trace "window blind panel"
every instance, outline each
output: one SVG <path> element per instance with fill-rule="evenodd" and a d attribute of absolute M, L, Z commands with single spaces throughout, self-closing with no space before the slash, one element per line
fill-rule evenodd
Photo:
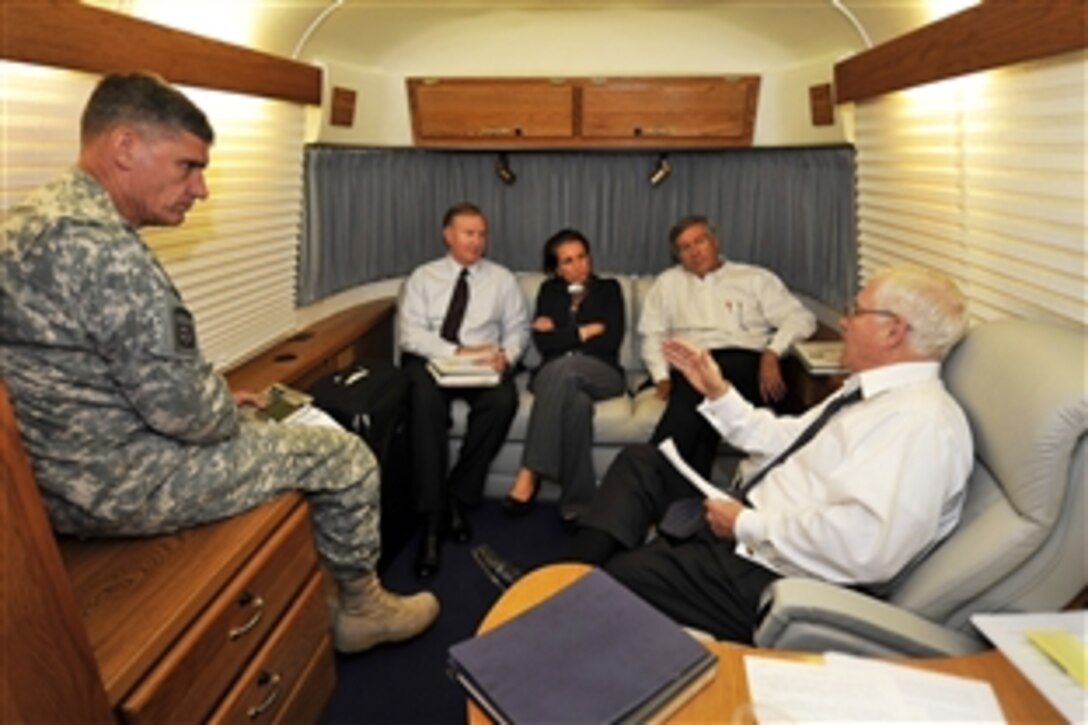
<path fill-rule="evenodd" d="M 37 81 L 28 76 L 8 74 L 0 65 L 0 101 L 3 107 L 2 140 L 3 182 L 0 186 L 0 208 L 6 209 L 19 201 L 37 186 L 43 176 L 49 177 L 56 169 L 62 169 L 74 164 L 73 150 L 78 144 L 78 128 L 68 107 L 71 90 L 45 88 L 39 95 L 35 88 Z"/>
<path fill-rule="evenodd" d="M 180 228 L 144 228 L 141 233 L 170 274 L 195 317 L 202 351 L 219 368 L 231 365 L 288 334 L 295 326 L 297 247 L 301 216 L 304 108 L 289 103 L 215 91 L 185 88 L 184 92 L 206 112 L 217 134 L 206 175 L 211 197 L 195 205 Z M 0 66 L 0 76 L 4 118 L 3 181 L 0 191 L 0 208 L 7 209 L 32 190 L 75 163 L 78 153 L 78 117 L 99 76 L 4 61 Z"/>
<path fill-rule="evenodd" d="M 991 319 L 1008 316 L 1088 322 L 1086 291 L 1086 149 L 1085 52 L 1080 51 L 1053 58 L 991 71 L 875 99 L 857 105 L 859 263 L 863 279 L 881 265 L 904 261 L 934 266 L 953 273 L 969 296 L 974 319 Z"/>
<path fill-rule="evenodd" d="M 1082 220 L 1084 196 L 1074 196 L 1073 189 L 1077 180 L 1063 175 L 1052 183 L 1028 186 L 1021 183 L 1013 183 L 1007 186 L 987 175 L 973 174 L 966 179 L 973 191 L 968 209 L 970 213 L 977 214 L 980 222 L 990 218 L 1023 219 L 1025 224 L 1034 226 L 1042 224 L 1065 229 L 1075 234 L 1075 227 Z"/>
<path fill-rule="evenodd" d="M 1078 319 L 1084 307 L 1084 273 L 1083 254 L 1040 245 L 1033 245 L 1029 241 L 980 235 L 967 251 L 972 284 L 1010 298 L 1002 303 L 995 298 L 991 300 L 995 307 L 1011 310 L 1036 310 L 1041 306 L 1064 318 L 1074 320 Z"/>
<path fill-rule="evenodd" d="M 974 316 L 981 321 L 1009 317 L 1050 320 L 1066 320 L 1077 311 L 1079 300 L 1054 293 L 1051 289 L 1023 278 L 1012 277 L 1007 274 L 1008 267 L 996 264 L 997 270 L 987 268 L 984 260 L 974 259 L 967 277 L 967 285 L 972 301 Z"/>
<path fill-rule="evenodd" d="M 958 255 L 960 248 L 959 236 L 954 228 L 920 224 L 913 224 L 908 227 L 899 227 L 879 224 L 875 222 L 867 221 L 859 227 L 874 246 L 886 247 L 889 251 L 901 248 L 905 254 L 909 249 L 924 249 L 942 252 L 947 255 Z"/>

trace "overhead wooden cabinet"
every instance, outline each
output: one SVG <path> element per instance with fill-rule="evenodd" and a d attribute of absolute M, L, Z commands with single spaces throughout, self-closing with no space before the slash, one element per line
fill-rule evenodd
<path fill-rule="evenodd" d="M 734 145 L 751 145 L 760 82 L 757 75 L 725 78 L 613 78 L 591 81 L 582 88 L 581 136 L 586 139 L 645 139 L 655 141 L 687 141 Z"/>
<path fill-rule="evenodd" d="M 483 141 L 529 139 L 571 139 L 574 132 L 573 87 L 569 82 L 544 79 L 409 79 L 409 91 L 415 139 L 421 144 L 449 141 L 479 140 Z"/>
<path fill-rule="evenodd" d="M 508 149 L 512 148 L 709 147 L 743 146 L 752 144 L 760 82 L 759 76 L 737 76 L 629 78 L 414 78 L 407 80 L 415 144 L 428 147 Z"/>

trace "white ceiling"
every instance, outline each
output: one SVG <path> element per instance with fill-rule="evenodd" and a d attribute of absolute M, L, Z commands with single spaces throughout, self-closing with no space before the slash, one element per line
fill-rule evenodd
<path fill-rule="evenodd" d="M 760 40 L 765 54 L 760 63 L 789 64 L 849 49 L 854 52 L 864 49 L 864 41 L 849 19 L 828 0 L 487 0 L 344 0 L 293 0 L 282 2 L 262 2 L 255 30 L 255 43 L 260 49 L 285 55 L 293 54 L 301 39 L 307 38 L 298 55 L 301 59 L 324 58 L 365 66 L 389 68 L 405 61 L 398 57 L 420 43 L 447 42 L 455 55 L 459 40 L 472 37 L 473 30 L 504 27 L 527 38 L 524 26 L 546 19 L 567 30 L 551 37 L 561 51 L 570 34 L 583 43 L 594 43 L 599 53 L 607 53 L 609 45 L 624 42 L 622 37 L 587 36 L 578 29 L 608 27 L 615 17 L 637 15 L 652 25 L 660 25 L 662 44 L 685 45 L 689 34 L 698 39 L 716 30 Z M 842 4 L 855 16 L 876 44 L 926 24 L 930 13 L 928 0 L 844 0 Z"/>
<path fill-rule="evenodd" d="M 412 64 L 457 63 L 467 50 L 478 66 L 484 57 L 498 66 L 479 70 L 502 73 L 502 61 L 515 61 L 528 51 L 537 54 L 521 64 L 541 73 L 565 71 L 592 58 L 590 73 L 611 72 L 607 62 L 614 47 L 625 71 L 682 71 L 684 65 L 702 65 L 690 56 L 701 48 L 710 55 L 721 54 L 723 45 L 739 48 L 753 67 L 733 69 L 760 71 L 863 50 L 866 46 L 850 18 L 835 5 L 846 7 L 876 45 L 931 21 L 936 6 L 963 6 L 965 0 L 82 0 L 92 4 L 281 55 L 308 60 L 327 60 L 392 72 L 446 72 L 451 68 L 418 68 Z M 645 68 L 631 68 L 631 57 L 645 57 Z"/>

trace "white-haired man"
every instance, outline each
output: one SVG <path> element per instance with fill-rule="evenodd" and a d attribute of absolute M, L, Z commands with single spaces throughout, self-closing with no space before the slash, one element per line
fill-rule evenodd
<path fill-rule="evenodd" d="M 843 365 L 853 374 L 835 396 L 798 417 L 780 417 L 741 398 L 706 351 L 675 339 L 664 342 L 665 355 L 705 397 L 699 410 L 727 441 L 753 456 L 730 500 L 691 500 L 694 490 L 655 448 L 648 446 L 626 448 L 608 470 L 575 544 L 576 558 L 599 564 L 634 591 L 678 621 L 735 641 L 751 641 L 761 591 L 778 576 L 806 576 L 849 585 L 875 585 L 888 582 L 942 539 L 957 525 L 974 448 L 965 415 L 939 379 L 940 361 L 966 330 L 965 302 L 953 282 L 940 274 L 906 267 L 884 269 L 873 275 L 840 321 L 844 340 Z M 661 536 L 648 546 L 640 546 L 651 525 L 684 520 L 675 514 L 686 507 L 701 530 L 687 538 Z"/>

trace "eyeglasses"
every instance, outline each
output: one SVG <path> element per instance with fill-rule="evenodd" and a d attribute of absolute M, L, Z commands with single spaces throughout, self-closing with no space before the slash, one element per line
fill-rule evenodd
<path fill-rule="evenodd" d="M 847 318 L 852 318 L 867 315 L 876 315 L 888 317 L 897 320 L 902 320 L 901 316 L 897 313 L 890 310 L 875 308 L 865 308 L 853 303 L 843 311 L 843 316 Z"/>

